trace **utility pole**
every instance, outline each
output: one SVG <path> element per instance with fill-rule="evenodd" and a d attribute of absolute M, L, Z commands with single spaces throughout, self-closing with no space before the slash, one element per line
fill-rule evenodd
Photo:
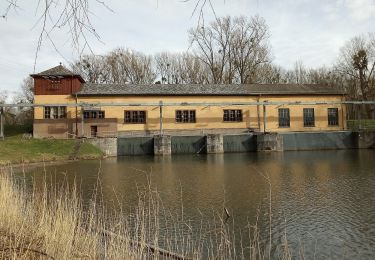
<path fill-rule="evenodd" d="M 4 116 L 4 111 L 3 107 L 0 107 L 0 138 L 3 139 L 4 139 L 4 118 L 3 120 Z"/>
<path fill-rule="evenodd" d="M 81 110 L 81 137 L 84 138 L 84 108 L 82 105 Z"/>
<path fill-rule="evenodd" d="M 159 101 L 160 118 L 159 121 L 160 119 L 159 125 L 160 123 L 160 135 L 163 135 L 163 102 L 161 101 Z"/>
<path fill-rule="evenodd" d="M 267 105 L 263 104 L 263 129 L 264 127 L 263 132 L 266 133 L 266 106 Z"/>

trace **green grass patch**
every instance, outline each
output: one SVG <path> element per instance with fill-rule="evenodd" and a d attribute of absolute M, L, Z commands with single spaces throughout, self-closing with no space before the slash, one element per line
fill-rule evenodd
<path fill-rule="evenodd" d="M 0 140 L 0 165 L 22 163 L 67 160 L 74 150 L 75 140 L 45 139 L 37 139 L 23 140 L 21 135 L 5 138 L 5 140 Z M 101 158 L 103 154 L 100 149 L 88 143 L 83 143 L 78 154 L 78 158 L 87 159 Z"/>

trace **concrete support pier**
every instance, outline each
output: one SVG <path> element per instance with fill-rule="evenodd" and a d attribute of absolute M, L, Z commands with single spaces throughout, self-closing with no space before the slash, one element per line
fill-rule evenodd
<path fill-rule="evenodd" d="M 116 156 L 118 155 L 118 139 L 114 137 L 115 138 L 98 138 L 82 139 L 85 140 L 87 142 L 92 144 L 100 148 L 105 154 L 105 155 L 109 157 Z"/>
<path fill-rule="evenodd" d="M 210 134 L 206 136 L 206 148 L 207 154 L 218 153 L 224 153 L 223 136 L 224 135 L 216 134 Z"/>
<path fill-rule="evenodd" d="M 265 134 L 261 134 L 257 135 L 257 151 L 283 151 L 283 138 L 280 134 L 276 133 L 263 133 Z"/>
<path fill-rule="evenodd" d="M 170 155 L 171 153 L 171 136 L 165 135 L 156 135 L 158 136 L 154 136 L 154 155 Z"/>
<path fill-rule="evenodd" d="M 357 148 L 360 149 L 365 149 L 374 148 L 375 146 L 375 132 L 361 131 L 357 132 L 355 132 L 356 142 Z"/>

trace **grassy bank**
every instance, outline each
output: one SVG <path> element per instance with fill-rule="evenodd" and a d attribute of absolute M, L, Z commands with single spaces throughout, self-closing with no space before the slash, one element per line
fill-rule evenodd
<path fill-rule="evenodd" d="M 21 163 L 56 161 L 68 160 L 74 151 L 75 144 L 76 140 L 66 140 L 44 139 L 32 139 L 26 140 L 22 139 L 22 135 L 13 135 L 15 136 L 8 137 L 3 140 L 0 140 L 0 165 L 16 164 Z M 83 143 L 81 146 L 77 155 L 77 159 L 83 159 L 100 158 L 103 154 L 100 149 L 88 143 Z"/>

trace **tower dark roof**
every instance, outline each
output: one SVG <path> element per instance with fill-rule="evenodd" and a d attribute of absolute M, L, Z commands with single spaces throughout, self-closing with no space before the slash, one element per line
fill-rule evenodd
<path fill-rule="evenodd" d="M 84 81 L 80 74 L 75 73 L 71 71 L 62 65 L 61 64 L 57 66 L 44 71 L 36 74 L 31 74 L 30 76 L 34 78 L 37 77 L 43 77 L 48 78 L 59 77 L 74 76 L 79 78 L 81 82 L 85 82 Z"/>

